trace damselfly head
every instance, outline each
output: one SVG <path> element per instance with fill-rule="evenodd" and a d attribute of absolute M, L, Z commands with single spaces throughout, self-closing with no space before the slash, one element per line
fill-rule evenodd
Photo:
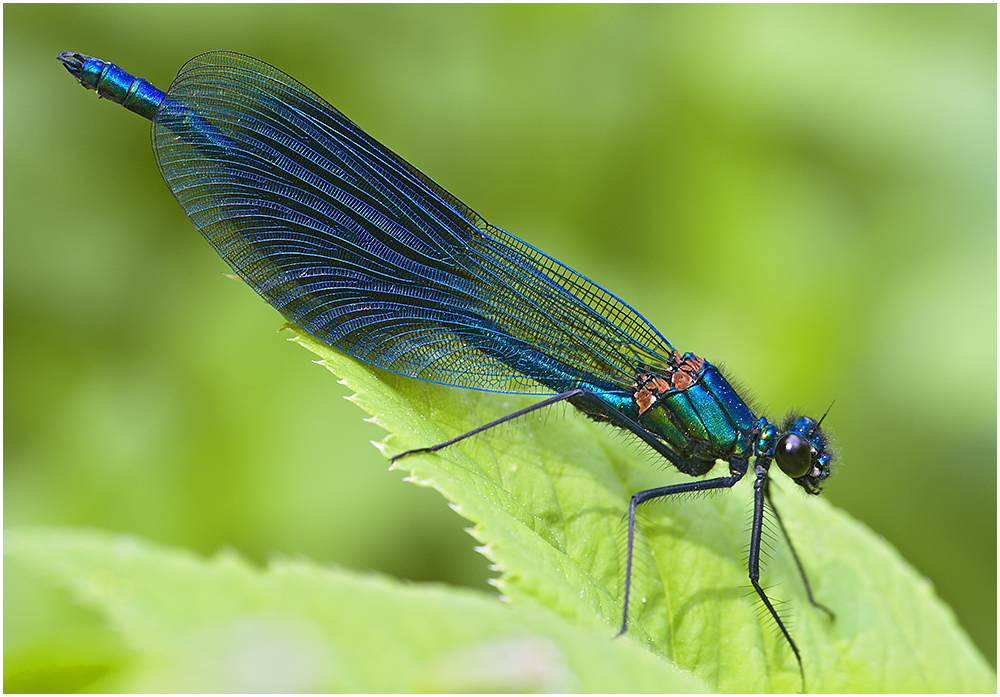
<path fill-rule="evenodd" d="M 811 494 L 820 494 L 822 483 L 830 476 L 830 466 L 833 456 L 828 450 L 828 442 L 817 421 L 809 417 L 801 416 L 790 416 L 784 423 L 774 448 L 774 460 L 782 471 Z"/>

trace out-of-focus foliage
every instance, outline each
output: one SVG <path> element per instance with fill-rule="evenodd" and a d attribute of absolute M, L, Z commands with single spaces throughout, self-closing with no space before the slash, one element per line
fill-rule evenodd
<path fill-rule="evenodd" d="M 420 580 L 434 578 L 483 588 L 489 570 L 438 495 L 403 483 L 366 441 L 382 437 L 307 354 L 272 333 L 283 320 L 239 282 L 194 231 L 158 176 L 149 146 L 148 123 L 82 90 L 54 58 L 67 49 L 106 58 L 164 88 L 179 66 L 200 51 L 223 48 L 255 55 L 295 76 L 490 220 L 609 288 L 645 315 L 674 345 L 722 363 L 776 414 L 792 404 L 817 414 L 837 399 L 828 421 L 842 455 L 826 496 L 882 534 L 932 581 L 988 658 L 996 656 L 996 6 L 551 7 L 6 5 L 4 9 L 4 114 L 5 524 L 97 526 L 207 552 L 230 546 L 260 561 L 279 551 Z M 5 648 L 30 645 L 32 611 L 15 582 L 5 592 Z"/>
<path fill-rule="evenodd" d="M 91 530 L 21 529 L 4 533 L 5 563 L 68 595 L 101 619 L 94 623 L 126 645 L 125 649 L 90 644 L 51 657 L 50 673 L 79 674 L 104 660 L 98 681 L 87 686 L 101 692 L 317 693 L 606 692 L 705 692 L 705 685 L 634 641 L 609 642 L 605 627 L 584 629 L 538 604 L 517 610 L 482 592 L 437 584 L 408 584 L 379 574 L 352 572 L 302 559 L 277 558 L 262 569 L 230 550 L 208 559 L 124 535 Z M 23 682 L 24 662 L 5 663 L 5 685 L 26 690 L 41 686 Z M 945 674 L 926 665 L 916 671 L 920 685 L 931 686 Z M 967 674 L 962 681 L 948 680 L 948 690 L 983 683 Z M 926 667 L 936 674 L 928 682 Z M 978 674 L 987 673 L 980 660 Z"/>

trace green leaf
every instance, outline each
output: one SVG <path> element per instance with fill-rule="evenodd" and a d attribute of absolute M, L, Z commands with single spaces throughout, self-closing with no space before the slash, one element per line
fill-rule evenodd
<path fill-rule="evenodd" d="M 625 547 L 624 515 L 632 492 L 686 479 L 681 474 L 571 409 L 553 409 L 561 418 L 532 416 L 435 453 L 410 456 L 396 463 L 417 483 L 434 487 L 473 525 L 471 532 L 500 573 L 496 585 L 515 607 L 544 606 L 584 630 L 613 636 L 620 621 Z M 930 586 L 885 541 L 820 498 L 810 497 L 779 475 L 774 480 L 775 499 L 813 585 L 817 600 L 835 610 L 835 621 L 810 605 L 785 542 L 775 533 L 761 580 L 774 600 L 788 602 L 780 608 L 802 653 L 807 690 L 822 692 L 972 692 L 996 690 L 996 676 Z M 746 577 L 750 492 L 749 477 L 730 492 L 645 507 L 640 522 L 628 637 L 719 691 L 798 691 L 801 683 L 794 657 L 772 622 L 761 613 Z M 351 399 L 392 435 L 379 445 L 387 454 L 438 443 L 533 402 L 531 398 L 475 392 L 431 384 L 371 369 L 301 333 L 294 339 L 316 354 L 356 395 Z"/>
<path fill-rule="evenodd" d="M 409 585 L 375 574 L 350 573 L 300 560 L 276 559 L 265 569 L 256 568 L 234 553 L 223 553 L 208 561 L 187 552 L 163 548 L 126 535 L 67 529 L 20 529 L 4 533 L 5 571 L 13 566 L 42 579 L 44 585 L 66 588 L 77 602 L 95 610 L 123 641 L 117 652 L 104 651 L 106 677 L 81 689 L 126 692 L 361 692 L 654 691 L 683 692 L 705 689 L 695 680 L 629 642 L 610 642 L 602 632 L 582 631 L 538 605 L 514 609 L 481 593 L 437 585 Z M 23 673 L 5 659 L 5 689 L 31 686 Z"/>
<path fill-rule="evenodd" d="M 800 688 L 798 668 L 787 645 L 760 609 L 745 578 L 749 481 L 722 495 L 648 506 L 641 516 L 629 633 L 613 640 L 620 617 L 625 535 L 623 516 L 632 492 L 685 478 L 569 408 L 557 408 L 432 454 L 407 457 L 398 463 L 415 483 L 433 486 L 470 522 L 481 551 L 496 565 L 503 601 L 483 593 L 438 586 L 413 586 L 372 574 L 347 573 L 302 560 L 277 559 L 261 570 L 232 553 L 208 560 L 125 536 L 76 530 L 18 529 L 5 533 L 5 582 L 11 599 L 4 628 L 19 640 L 5 646 L 5 686 L 8 690 L 221 691 L 545 691 L 570 692 L 794 691 Z M 808 690 L 827 692 L 984 692 L 996 688 L 996 676 L 925 581 L 884 541 L 825 502 L 777 480 L 775 497 L 820 601 L 838 613 L 833 622 L 809 604 L 786 545 L 776 536 L 762 578 L 781 606 L 803 655 Z M 356 394 L 351 398 L 392 434 L 379 447 L 390 453 L 436 443 L 530 403 L 531 399 L 442 387 L 373 370 L 300 334 L 294 339 L 314 352 Z"/>

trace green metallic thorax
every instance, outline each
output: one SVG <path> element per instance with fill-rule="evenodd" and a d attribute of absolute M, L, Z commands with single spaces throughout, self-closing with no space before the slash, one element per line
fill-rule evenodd
<path fill-rule="evenodd" d="M 715 366 L 689 353 L 678 358 L 674 371 L 654 377 L 638 387 L 636 405 L 638 423 L 663 440 L 683 459 L 683 463 L 674 463 L 683 471 L 692 475 L 700 475 L 710 470 L 717 460 L 746 459 L 752 455 L 758 419 Z"/>

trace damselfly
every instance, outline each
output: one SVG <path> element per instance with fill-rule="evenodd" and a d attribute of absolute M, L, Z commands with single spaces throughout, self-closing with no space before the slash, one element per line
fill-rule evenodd
<path fill-rule="evenodd" d="M 654 327 L 621 300 L 557 261 L 490 224 L 411 165 L 377 142 L 324 100 L 287 75 L 260 60 L 229 52 L 210 52 L 188 61 L 166 93 L 102 60 L 65 52 L 58 57 L 82 85 L 152 121 L 153 145 L 161 174 L 192 222 L 239 276 L 285 317 L 325 343 L 372 365 L 422 380 L 493 392 L 552 395 L 540 402 L 443 443 L 398 454 L 393 459 L 440 449 L 531 411 L 566 401 L 592 418 L 630 432 L 686 475 L 705 476 L 721 460 L 728 464 L 728 474 L 634 493 L 629 508 L 621 632 L 627 629 L 637 506 L 654 499 L 732 487 L 745 476 L 753 459 L 754 491 L 748 565 L 750 582 L 803 668 L 799 649 L 759 580 L 761 539 L 771 462 L 810 494 L 819 494 L 833 459 L 818 421 L 793 414 L 779 425 L 757 415 L 714 365 L 695 354 L 678 352 Z M 793 555 L 812 602 L 812 591 L 793 548 Z"/>

